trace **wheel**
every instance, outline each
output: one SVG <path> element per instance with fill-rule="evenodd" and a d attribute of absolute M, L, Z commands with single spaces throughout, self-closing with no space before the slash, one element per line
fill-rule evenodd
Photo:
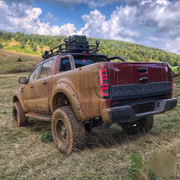
<path fill-rule="evenodd" d="M 26 117 L 24 112 L 22 108 L 21 107 L 20 103 L 19 102 L 15 102 L 13 103 L 12 112 L 13 120 L 13 124 L 18 127 L 25 126 L 29 125 L 28 124 L 28 118 Z"/>
<path fill-rule="evenodd" d="M 54 113 L 52 118 L 51 129 L 54 141 L 59 151 L 61 151 L 64 155 L 68 155 L 72 152 L 71 151 L 79 149 L 83 149 L 85 144 L 85 131 L 84 124 L 80 121 L 78 121 L 71 107 L 70 106 L 66 106 L 64 107 L 58 108 Z"/>
<path fill-rule="evenodd" d="M 150 116 L 143 118 L 137 121 L 135 121 L 127 123 L 122 123 L 120 124 L 122 128 L 127 134 L 132 135 L 141 134 L 145 134 L 147 133 L 152 129 L 153 125 L 153 120 L 154 122 L 153 116 Z"/>

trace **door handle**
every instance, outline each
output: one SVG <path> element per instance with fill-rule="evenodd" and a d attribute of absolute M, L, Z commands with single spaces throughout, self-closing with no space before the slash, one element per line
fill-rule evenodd
<path fill-rule="evenodd" d="M 43 84 L 47 84 L 47 81 L 45 80 L 44 79 Z"/>
<path fill-rule="evenodd" d="M 34 86 L 35 85 L 31 85 L 30 88 L 33 88 Z"/>
<path fill-rule="evenodd" d="M 143 77 L 139 79 L 139 82 L 143 83 L 147 83 L 149 80 L 149 78 L 147 77 Z"/>
<path fill-rule="evenodd" d="M 147 72 L 148 70 L 148 68 L 138 68 L 138 72 Z"/>

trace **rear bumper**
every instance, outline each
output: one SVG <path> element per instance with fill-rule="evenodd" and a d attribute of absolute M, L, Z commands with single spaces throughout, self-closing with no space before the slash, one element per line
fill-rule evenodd
<path fill-rule="evenodd" d="M 134 121 L 132 120 L 137 120 L 141 118 L 145 117 L 149 115 L 151 115 L 163 113 L 167 111 L 171 110 L 176 107 L 177 103 L 177 99 L 175 98 L 173 99 L 168 99 L 158 100 L 154 101 L 155 105 L 154 109 L 155 110 L 141 113 L 135 113 L 134 109 L 132 105 L 127 105 L 115 107 L 114 108 L 104 109 L 102 111 L 102 118 L 105 123 L 112 123 L 116 122 L 120 123 Z"/>

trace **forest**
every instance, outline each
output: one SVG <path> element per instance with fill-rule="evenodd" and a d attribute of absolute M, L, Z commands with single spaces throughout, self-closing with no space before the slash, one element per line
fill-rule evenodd
<path fill-rule="evenodd" d="M 173 53 L 168 52 L 152 47 L 148 47 L 146 46 L 133 43 L 126 42 L 114 40 L 100 39 L 88 38 L 89 44 L 95 44 L 95 41 L 98 40 L 100 41 L 99 54 L 104 54 L 108 56 L 120 55 L 121 56 L 125 58 L 129 61 L 140 62 L 138 61 L 147 62 L 159 62 L 157 61 L 168 62 L 171 66 L 175 66 L 180 65 L 180 55 Z M 29 53 L 30 54 L 39 55 L 43 54 L 45 50 L 48 50 L 62 43 L 64 43 L 64 38 L 67 38 L 64 36 L 49 36 L 33 34 L 25 34 L 18 31 L 18 32 L 14 33 L 2 31 L 0 31 L 0 49 L 6 50 L 9 51 Z"/>

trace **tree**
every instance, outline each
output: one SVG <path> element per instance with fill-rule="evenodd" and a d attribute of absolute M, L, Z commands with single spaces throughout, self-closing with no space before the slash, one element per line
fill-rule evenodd
<path fill-rule="evenodd" d="M 159 60 L 158 58 L 158 54 L 156 53 L 155 52 L 152 56 L 152 59 Z"/>
<path fill-rule="evenodd" d="M 167 54 L 166 57 L 166 62 L 167 62 L 171 65 L 173 65 L 174 61 L 171 55 L 169 54 Z"/>
<path fill-rule="evenodd" d="M 22 41 L 20 44 L 20 48 L 24 49 L 25 47 L 25 43 Z"/>
<path fill-rule="evenodd" d="M 36 52 L 37 51 L 37 47 L 34 43 L 33 47 L 33 51 Z"/>
<path fill-rule="evenodd" d="M 34 44 L 33 40 L 32 42 L 31 40 L 30 47 L 33 48 Z"/>
<path fill-rule="evenodd" d="M 164 62 L 166 59 L 166 57 L 164 53 L 160 53 L 159 56 L 159 60 Z"/>
<path fill-rule="evenodd" d="M 3 49 L 4 47 L 1 41 L 0 43 L 0 49 Z"/>
<path fill-rule="evenodd" d="M 44 53 L 43 44 L 41 42 L 40 46 L 41 50 L 39 51 L 42 53 Z"/>
<path fill-rule="evenodd" d="M 21 33 L 19 31 L 15 33 L 15 40 L 19 42 L 21 35 Z"/>

